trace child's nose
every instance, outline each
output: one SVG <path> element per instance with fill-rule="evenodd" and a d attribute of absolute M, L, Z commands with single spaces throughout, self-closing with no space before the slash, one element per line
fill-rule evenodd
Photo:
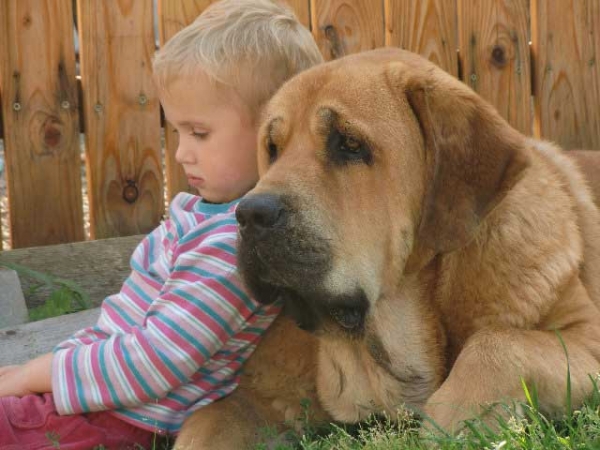
<path fill-rule="evenodd" d="M 188 145 L 180 138 L 176 153 L 175 154 L 175 159 L 177 163 L 182 164 L 190 164 L 194 162 L 193 157 L 193 153 Z"/>

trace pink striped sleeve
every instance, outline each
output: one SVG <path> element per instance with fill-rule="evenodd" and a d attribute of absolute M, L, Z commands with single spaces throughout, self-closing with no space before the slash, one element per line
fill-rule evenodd
<path fill-rule="evenodd" d="M 178 386 L 188 382 L 205 363 L 232 337 L 242 332 L 248 319 L 261 307 L 244 292 L 236 267 L 236 225 L 227 215 L 221 222 L 215 221 L 208 240 L 200 231 L 195 239 L 188 239 L 174 252 L 175 264 L 158 297 L 153 301 L 142 325 L 133 325 L 129 333 L 112 335 L 105 340 L 93 342 L 79 347 L 57 349 L 54 360 L 53 379 L 54 397 L 60 414 L 130 407 L 159 400 Z M 107 309 L 113 320 L 124 320 L 117 309 Z M 130 290 L 127 295 L 134 296 L 140 290 Z"/>

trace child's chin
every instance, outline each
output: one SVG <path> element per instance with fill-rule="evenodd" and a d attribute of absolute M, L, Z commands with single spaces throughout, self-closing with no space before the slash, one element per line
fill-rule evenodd
<path fill-rule="evenodd" d="M 190 192 L 194 193 L 199 196 L 202 197 L 203 201 L 209 203 L 220 203 L 219 199 L 218 198 L 219 196 L 205 189 L 193 187 L 194 186 L 190 186 Z"/>
<path fill-rule="evenodd" d="M 206 190 L 198 189 L 197 188 L 197 193 L 202 199 L 204 203 L 218 204 L 227 203 L 231 201 L 230 199 L 223 195 L 217 195 L 214 193 L 206 192 Z"/>
<path fill-rule="evenodd" d="M 238 193 L 232 190 L 227 192 L 220 192 L 208 191 L 205 189 L 198 189 L 198 195 L 202 197 L 203 201 L 209 203 L 220 204 L 229 203 L 242 197 L 243 197 L 244 193 Z"/>

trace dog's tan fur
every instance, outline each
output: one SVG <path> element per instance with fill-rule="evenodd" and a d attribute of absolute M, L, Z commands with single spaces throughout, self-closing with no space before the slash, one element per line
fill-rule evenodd
<path fill-rule="evenodd" d="M 270 328 L 252 356 L 245 365 L 238 388 L 229 396 L 197 411 L 184 424 L 174 446 L 174 450 L 220 450 L 252 448 L 254 443 L 267 440 L 274 433 L 282 432 L 289 428 L 299 429 L 302 424 L 301 419 L 307 414 L 311 420 L 317 422 L 332 419 L 321 408 L 317 397 L 316 386 L 316 370 L 317 342 L 315 337 L 297 328 L 289 318 L 280 316 Z M 309 404 L 302 404 L 308 400 Z"/>
<path fill-rule="evenodd" d="M 572 150 L 565 153 L 575 162 L 577 167 L 583 174 L 592 192 L 596 205 L 600 205 L 600 151 L 582 150 Z"/>
<path fill-rule="evenodd" d="M 289 417 L 302 395 L 312 396 L 314 370 L 321 406 L 336 420 L 354 422 L 375 411 L 393 414 L 404 403 L 421 409 L 441 426 L 455 432 L 463 420 L 481 412 L 486 405 L 499 401 L 524 400 L 521 380 L 536 386 L 542 410 L 552 415 L 565 410 L 567 362 L 561 339 L 568 352 L 573 406 L 580 405 L 593 386 L 588 375 L 600 372 L 600 214 L 575 164 L 590 155 L 568 157 L 551 144 L 524 137 L 505 122 L 494 109 L 463 84 L 419 56 L 403 51 L 387 49 L 352 56 L 308 70 L 287 83 L 269 104 L 260 139 L 261 180 L 248 198 L 269 194 L 290 198 L 288 233 L 305 245 L 323 241 L 331 251 L 327 274 L 317 280 L 319 290 L 333 297 L 347 296 L 359 289 L 369 302 L 361 330 L 349 335 L 335 315 L 321 317 L 316 333 L 319 344 L 317 363 L 313 360 L 314 338 L 284 322 L 260 345 L 237 392 L 221 402 L 202 410 L 187 425 L 178 444 L 215 437 L 206 424 L 222 427 L 223 448 L 236 448 L 240 442 L 252 442 L 252 425 L 280 419 L 287 408 Z M 332 163 L 327 137 L 333 128 L 351 136 L 344 151 L 361 143 L 371 149 L 371 163 Z M 289 282 L 294 274 L 284 267 L 273 267 L 281 276 L 281 286 L 303 296 L 305 287 Z M 248 420 L 247 406 L 236 412 L 236 396 L 251 405 L 266 405 L 256 417 Z M 285 253 L 285 242 L 256 241 L 262 251 L 274 246 Z M 226 423 L 221 422 L 219 407 L 228 409 Z M 274 145 L 278 152 L 274 164 L 268 162 Z M 326 418 L 318 403 L 313 403 L 317 416 Z M 300 335 L 305 343 L 290 350 Z"/>

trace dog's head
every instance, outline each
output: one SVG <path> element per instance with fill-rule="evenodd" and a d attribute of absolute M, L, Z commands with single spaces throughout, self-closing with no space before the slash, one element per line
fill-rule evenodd
<path fill-rule="evenodd" d="M 384 295 L 393 295 L 407 273 L 418 271 L 437 254 L 452 251 L 470 242 L 483 218 L 500 202 L 527 165 L 527 154 L 522 150 L 523 138 L 469 88 L 424 59 L 406 51 L 386 49 L 354 55 L 310 69 L 285 84 L 268 105 L 259 136 L 259 165 L 262 177 L 254 190 L 238 205 L 237 214 L 241 229 L 240 268 L 248 286 L 259 301 L 270 302 L 281 297 L 300 325 L 308 329 L 360 335 L 370 308 Z"/>

